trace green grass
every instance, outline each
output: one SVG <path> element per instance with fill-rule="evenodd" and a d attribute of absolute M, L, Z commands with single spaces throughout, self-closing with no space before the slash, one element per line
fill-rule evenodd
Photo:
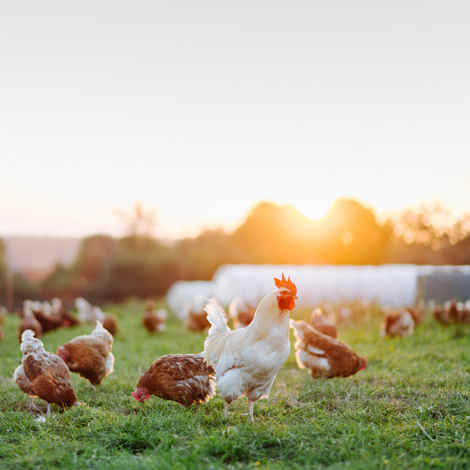
<path fill-rule="evenodd" d="M 166 333 L 149 336 L 140 324 L 142 304 L 130 303 L 125 306 L 108 309 L 118 314 L 121 330 L 114 343 L 115 371 L 93 392 L 86 381 L 72 373 L 72 382 L 78 396 L 87 405 L 63 411 L 53 405 L 53 417 L 40 424 L 26 411 L 28 400 L 12 380 L 12 373 L 22 360 L 16 333 L 19 319 L 9 315 L 4 326 L 5 339 L 0 345 L 0 469 L 148 469 L 264 468 L 375 469 L 405 469 L 428 468 L 459 469 L 470 468 L 470 338 L 468 329 L 443 328 L 430 319 L 417 329 L 414 336 L 405 340 L 379 338 L 378 320 L 341 331 L 341 337 L 362 354 L 369 354 L 368 369 L 348 379 L 312 380 L 307 371 L 297 368 L 293 347 L 290 357 L 276 378 L 269 401 L 261 400 L 255 404 L 255 423 L 239 415 L 248 409 L 245 397 L 231 406 L 232 414 L 226 421 L 223 417 L 223 401 L 219 394 L 199 411 L 152 397 L 143 407 L 130 396 L 140 376 L 158 356 L 170 353 L 193 353 L 202 351 L 205 335 L 190 333 L 175 319 L 170 319 Z M 59 345 L 80 334 L 91 332 L 92 325 L 48 333 L 43 338 L 46 349 L 55 352 Z M 293 311 L 294 318 L 305 317 L 308 312 L 301 312 Z M 34 399 L 45 410 L 45 403 Z"/>

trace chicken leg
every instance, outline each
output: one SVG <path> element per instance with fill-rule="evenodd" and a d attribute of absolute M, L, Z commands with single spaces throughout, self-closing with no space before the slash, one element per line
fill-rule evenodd
<path fill-rule="evenodd" d="M 248 398 L 249 410 L 248 408 L 248 413 L 241 414 L 241 416 L 249 416 L 252 422 L 253 421 L 254 421 L 253 413 L 254 405 L 254 401 L 252 401 L 249 399 Z"/>
<path fill-rule="evenodd" d="M 35 405 L 32 397 L 29 397 L 29 405 L 27 409 L 30 412 L 32 412 L 36 410 L 36 406 Z"/>

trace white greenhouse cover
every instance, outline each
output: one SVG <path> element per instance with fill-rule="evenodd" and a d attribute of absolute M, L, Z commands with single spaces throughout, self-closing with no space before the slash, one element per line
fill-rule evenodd
<path fill-rule="evenodd" d="M 283 273 L 297 285 L 299 306 L 312 308 L 325 301 L 340 302 L 358 299 L 365 299 L 395 306 L 411 305 L 415 303 L 417 294 L 417 280 L 419 275 L 424 275 L 449 273 L 470 274 L 470 266 L 424 266 L 405 264 L 390 264 L 377 266 L 329 265 L 223 265 L 215 273 L 212 281 L 177 281 L 170 289 L 167 296 L 167 303 L 178 315 L 184 303 L 198 297 L 214 297 L 226 307 L 235 296 L 240 296 L 255 306 L 263 296 L 275 289 L 274 277 L 280 278 Z"/>

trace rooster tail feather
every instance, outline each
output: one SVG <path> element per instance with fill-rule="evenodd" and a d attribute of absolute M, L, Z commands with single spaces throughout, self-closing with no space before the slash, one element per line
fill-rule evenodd
<path fill-rule="evenodd" d="M 217 301 L 212 297 L 205 306 L 205 310 L 207 314 L 207 318 L 211 325 L 211 328 L 209 329 L 208 336 L 211 336 L 220 333 L 225 333 L 231 331 L 227 324 L 227 318 L 225 313 L 223 309 Z"/>

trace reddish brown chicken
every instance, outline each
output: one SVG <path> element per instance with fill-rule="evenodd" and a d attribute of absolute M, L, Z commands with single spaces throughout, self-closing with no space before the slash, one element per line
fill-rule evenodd
<path fill-rule="evenodd" d="M 447 326 L 453 323 L 466 325 L 470 324 L 470 301 L 467 301 L 465 304 L 460 302 L 456 304 L 455 300 L 449 300 L 451 301 L 446 301 L 444 305 L 438 305 L 434 307 L 433 314 L 434 318 L 443 325 Z"/>
<path fill-rule="evenodd" d="M 457 318 L 458 323 L 465 325 L 469 325 L 470 323 L 470 303 L 468 300 L 465 304 L 461 303 L 457 304 L 458 311 Z"/>
<path fill-rule="evenodd" d="M 188 329 L 192 331 L 201 332 L 207 329 L 211 326 L 207 319 L 207 315 L 205 311 L 197 312 L 189 308 L 185 320 L 185 324 Z"/>
<path fill-rule="evenodd" d="M 334 338 L 338 338 L 338 333 L 336 327 L 324 316 L 319 308 L 316 308 L 313 312 L 310 319 L 309 324 L 321 333 Z"/>
<path fill-rule="evenodd" d="M 96 326 L 91 335 L 87 335 L 79 336 L 66 343 L 58 348 L 58 356 L 63 359 L 71 371 L 77 373 L 89 381 L 91 385 L 97 385 L 101 383 L 103 379 L 113 371 L 114 363 L 114 358 L 112 352 L 113 337 L 102 325 L 98 320 Z"/>
<path fill-rule="evenodd" d="M 76 317 L 68 310 L 63 306 L 61 299 L 57 298 L 52 298 L 52 315 L 58 316 L 62 318 L 62 324 L 61 326 L 65 327 L 76 326 L 80 324 Z"/>
<path fill-rule="evenodd" d="M 412 317 L 414 324 L 415 328 L 421 324 L 425 317 L 425 313 L 426 313 L 424 309 L 418 307 L 418 308 L 408 306 L 403 309 L 410 313 Z"/>
<path fill-rule="evenodd" d="M 149 299 L 146 305 L 146 309 L 142 318 L 142 323 L 149 333 L 152 333 L 164 331 L 165 327 L 165 321 L 167 317 L 167 312 L 163 309 L 156 311 L 153 300 Z"/>
<path fill-rule="evenodd" d="M 15 372 L 15 378 L 21 389 L 30 396 L 30 407 L 31 405 L 31 397 L 36 396 L 47 402 L 47 414 L 50 415 L 50 404 L 54 403 L 62 407 L 70 407 L 75 405 L 79 405 L 77 398 L 70 381 L 70 372 L 67 366 L 62 359 L 52 353 L 45 351 L 42 342 L 34 337 L 34 332 L 31 330 L 26 330 L 22 335 L 21 351 L 23 352 L 23 357 L 22 362 L 23 370 L 19 369 Z"/>
<path fill-rule="evenodd" d="M 245 300 L 240 297 L 235 297 L 232 301 L 229 306 L 229 314 L 233 320 L 235 329 L 242 328 L 246 327 L 253 321 L 256 310 L 256 308 L 251 307 Z"/>
<path fill-rule="evenodd" d="M 64 322 L 64 318 L 61 316 L 53 314 L 48 315 L 42 311 L 35 310 L 33 313 L 38 322 L 41 324 L 43 334 L 44 333 L 57 329 L 68 324 L 67 322 Z"/>
<path fill-rule="evenodd" d="M 434 307 L 433 313 L 433 317 L 440 323 L 445 326 L 446 326 L 450 325 L 452 320 L 449 314 L 449 312 L 445 307 L 441 305 L 438 305 Z"/>
<path fill-rule="evenodd" d="M 18 337 L 20 344 L 22 340 L 22 335 L 24 331 L 28 330 L 28 329 L 33 331 L 37 339 L 42 336 L 42 328 L 40 323 L 38 322 L 33 313 L 29 303 L 25 301 L 22 318 L 20 324 L 18 333 Z"/>
<path fill-rule="evenodd" d="M 103 326 L 113 337 L 118 333 L 119 329 L 118 321 L 116 315 L 110 313 L 106 313 L 105 316 L 103 323 Z"/>
<path fill-rule="evenodd" d="M 297 340 L 294 346 L 297 350 L 296 355 L 297 362 L 300 368 L 309 368 L 313 378 L 320 378 L 347 377 L 355 374 L 363 370 L 367 367 L 367 356 L 363 357 L 359 356 L 349 345 L 342 341 L 323 334 L 319 332 L 314 328 L 303 321 L 295 321 L 291 320 L 290 324 L 294 331 Z"/>
<path fill-rule="evenodd" d="M 142 403 L 152 395 L 167 400 L 171 400 L 188 407 L 195 403 L 199 409 L 200 403 L 205 403 L 215 395 L 215 372 L 213 368 L 205 364 L 203 354 L 171 354 L 158 358 L 140 378 L 135 391 L 131 395 L 138 401 Z"/>
<path fill-rule="evenodd" d="M 398 310 L 385 313 L 385 322 L 380 325 L 381 336 L 388 336 L 392 337 L 399 336 L 397 337 L 411 336 L 414 331 L 414 322 L 413 318 L 411 314 L 408 310 Z"/>

